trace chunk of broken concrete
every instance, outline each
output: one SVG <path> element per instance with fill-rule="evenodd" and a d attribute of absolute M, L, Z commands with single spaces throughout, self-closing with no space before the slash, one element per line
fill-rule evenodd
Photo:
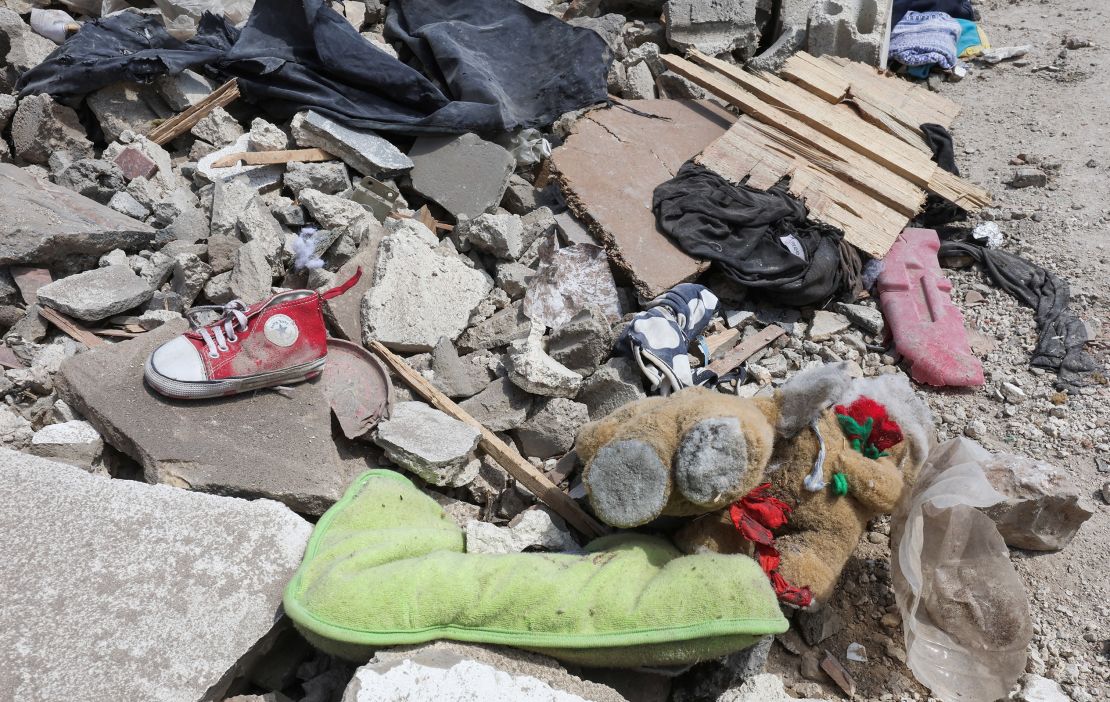
<path fill-rule="evenodd" d="M 611 326 L 605 314 L 597 306 L 590 306 L 577 314 L 552 333 L 548 343 L 547 352 L 554 359 L 568 368 L 585 376 L 593 373 L 612 350 L 614 341 Z"/>
<path fill-rule="evenodd" d="M 355 130 L 313 111 L 294 116 L 292 129 L 298 145 L 302 147 L 317 147 L 334 154 L 363 175 L 378 176 L 395 174 L 413 168 L 414 162 L 389 141 L 368 130 Z"/>
<path fill-rule="evenodd" d="M 875 308 L 864 305 L 841 303 L 837 303 L 835 309 L 850 320 L 853 325 L 874 336 L 882 336 L 885 329 L 885 321 L 881 311 Z"/>
<path fill-rule="evenodd" d="M 524 315 L 521 302 L 517 301 L 492 315 L 487 319 L 469 328 L 458 340 L 458 348 L 463 351 L 491 349 L 528 336 L 532 322 Z"/>
<path fill-rule="evenodd" d="M 144 85 L 128 82 L 121 82 L 98 89 L 87 96 L 86 103 L 96 118 L 107 141 L 112 142 L 119 140 L 123 133 L 129 131 L 142 134 L 150 131 L 156 120 L 172 116 L 173 112 L 164 102 L 153 86 Z"/>
<path fill-rule="evenodd" d="M 524 227 L 520 215 L 484 213 L 473 219 L 460 217 L 454 233 L 479 250 L 504 260 L 515 260 L 520 257 L 524 250 Z"/>
<path fill-rule="evenodd" d="M 300 562 L 312 526 L 280 504 L 267 500 L 249 501 L 96 476 L 65 464 L 0 448 L 0 496 L 5 504 L 21 506 L 0 516 L 6 557 L 0 568 L 0 597 L 9 618 L 0 632 L 0 688 L 22 699 L 149 699 L 180 700 L 221 699 L 240 668 L 248 666 L 277 625 L 284 588 Z M 157 426 L 158 433 L 172 434 L 181 427 Z M 201 433 L 188 439 L 196 445 Z"/>
<path fill-rule="evenodd" d="M 41 457 L 53 459 L 88 470 L 97 465 L 103 454 L 104 443 L 99 434 L 91 424 L 82 420 L 74 420 L 60 423 L 47 425 L 33 435 L 29 449 L 30 453 Z"/>
<path fill-rule="evenodd" d="M 411 173 L 412 186 L 415 190 L 444 207 L 453 216 L 463 215 L 474 218 L 498 204 L 501 200 L 515 166 L 515 158 L 501 146 L 483 140 L 475 134 L 470 133 L 455 137 L 419 137 L 408 154 L 414 164 Z"/>
<path fill-rule="evenodd" d="M 324 313 L 338 330 L 338 335 L 347 340 L 361 341 L 362 337 L 361 306 L 363 297 L 372 288 L 380 244 L 386 233 L 385 227 L 371 218 L 365 238 L 353 257 L 337 271 L 336 277 L 339 282 L 347 281 L 361 268 L 361 278 L 343 295 L 324 301 Z"/>
<path fill-rule="evenodd" d="M 0 230 L 0 265 L 51 262 L 73 254 L 99 255 L 116 248 L 136 250 L 150 245 L 154 238 L 154 230 L 149 226 L 62 187 L 39 181 L 28 173 L 11 164 L 0 164 L 0 220 L 5 224 Z"/>
<path fill-rule="evenodd" d="M 514 342 L 510 345 L 507 357 L 508 376 L 513 383 L 529 393 L 546 396 L 572 398 L 578 393 L 582 383 L 582 376 L 561 364 L 547 354 L 542 345 L 542 327 L 534 324 L 529 337 Z"/>
<path fill-rule="evenodd" d="M 294 162 L 289 164 L 284 178 L 284 185 L 297 197 L 304 189 L 312 189 L 327 194 L 336 194 L 351 188 L 351 180 L 343 163 L 338 161 L 317 163 L 300 163 Z"/>
<path fill-rule="evenodd" d="M 149 283 L 134 273 L 128 265 L 112 265 L 102 268 L 93 269 L 49 283 L 38 290 L 38 300 L 42 304 L 84 321 L 98 321 L 134 308 L 147 301 L 154 292 Z"/>
<path fill-rule="evenodd" d="M 624 702 L 625 698 L 609 687 L 580 679 L 567 672 L 554 660 L 515 649 L 440 641 L 429 644 L 380 650 L 370 662 L 356 671 L 340 702 L 382 702 L 401 699 L 424 700 L 436 699 L 442 702 L 467 702 L 478 700 L 485 702 Z"/>
<path fill-rule="evenodd" d="M 445 394 L 454 399 L 471 397 L 485 389 L 491 379 L 488 368 L 468 358 L 463 360 L 452 342 L 443 336 L 437 343 L 432 352 L 431 367 L 434 374 L 433 384 Z"/>
<path fill-rule="evenodd" d="M 191 70 L 187 69 L 177 74 L 162 76 L 155 81 L 162 97 L 172 110 L 182 112 L 199 103 L 217 87 L 215 83 L 207 78 Z"/>
<path fill-rule="evenodd" d="M 553 151 L 552 162 L 573 213 L 584 222 L 605 247 L 614 266 L 627 275 L 643 298 L 654 298 L 681 282 L 690 281 L 706 269 L 708 264 L 689 257 L 658 229 L 651 205 L 654 188 L 673 177 L 680 167 L 721 135 L 736 118 L 714 103 L 676 100 L 647 100 L 628 103 L 644 114 L 667 117 L 670 121 L 641 116 L 622 109 L 593 110 L 577 121 L 564 144 Z M 612 164 L 621 164 L 621 178 L 612 177 Z"/>
<path fill-rule="evenodd" d="M 1005 497 L 1003 501 L 983 510 L 995 523 L 1007 544 L 1012 547 L 1042 551 L 1061 550 L 1069 544 L 1083 523 L 1094 514 L 1094 506 L 1088 503 L 1079 489 L 1064 471 L 1044 462 L 1021 457 L 999 455 L 984 463 L 983 470 L 992 487 Z"/>
<path fill-rule="evenodd" d="M 281 129 L 261 118 L 256 118 L 252 121 L 248 136 L 248 144 L 250 149 L 254 151 L 275 151 L 289 148 L 289 137 Z"/>
<path fill-rule="evenodd" d="M 122 191 L 126 184 L 122 170 L 114 162 L 97 159 L 78 159 L 65 168 L 55 179 L 58 184 L 102 204 L 107 204 L 112 197 Z"/>
<path fill-rule="evenodd" d="M 39 64 L 57 48 L 54 43 L 32 31 L 31 27 L 18 15 L 25 14 L 23 8 L 14 8 L 9 5 L 0 9 L 0 45 L 3 49 L 4 58 L 3 63 L 9 79 L 16 78 Z"/>
<path fill-rule="evenodd" d="M 503 554 L 523 552 L 527 548 L 538 548 L 551 551 L 563 551 L 578 550 L 578 546 L 561 519 L 557 521 L 550 513 L 543 509 L 539 508 L 525 511 L 512 521 L 508 527 L 500 527 L 488 522 L 474 521 L 469 522 L 466 527 L 466 549 L 468 553 Z"/>
<path fill-rule="evenodd" d="M 527 456 L 544 459 L 562 455 L 571 449 L 579 429 L 590 420 L 589 411 L 586 405 L 563 397 L 545 398 L 539 403 L 537 411 L 515 431 L 523 453 Z"/>
<path fill-rule="evenodd" d="M 505 376 L 493 381 L 480 392 L 461 403 L 460 407 L 489 430 L 496 432 L 507 431 L 518 427 L 525 421 L 533 403 L 532 396 L 518 387 Z"/>
<path fill-rule="evenodd" d="M 466 327 L 471 313 L 493 288 L 492 280 L 485 272 L 472 267 L 452 249 L 446 251 L 432 232 L 414 219 L 398 220 L 381 244 L 373 276 L 373 284 L 362 300 L 363 340 L 375 339 L 393 350 L 416 352 L 430 351 L 441 337 L 456 340 Z"/>
<path fill-rule="evenodd" d="M 242 127 L 236 119 L 222 107 L 216 107 L 192 127 L 190 132 L 193 136 L 217 147 L 222 147 L 237 142 L 241 137 L 246 136 L 248 149 L 250 145 L 250 134 L 245 135 Z"/>
<path fill-rule="evenodd" d="M 693 48 L 710 55 L 715 55 L 726 52 L 739 51 L 747 58 L 754 56 L 760 40 L 760 29 L 756 22 L 757 0 L 741 0 L 725 3 L 708 2 L 704 0 L 668 0 L 664 6 L 664 12 L 667 42 L 673 47 L 680 50 Z"/>
<path fill-rule="evenodd" d="M 379 423 L 373 441 L 385 450 L 387 457 L 395 463 L 432 484 L 458 486 L 470 481 L 464 479 L 472 459 L 471 454 L 477 446 L 481 433 L 475 428 L 421 402 L 402 402 L 395 406 L 389 419 Z M 473 473 L 471 480 L 477 473 L 478 465 L 474 460 Z"/>
<path fill-rule="evenodd" d="M 617 356 L 606 362 L 585 381 L 576 399 L 587 406 L 591 420 L 597 420 L 609 414 L 623 405 L 646 397 L 640 372 L 634 361 L 623 356 Z"/>
<path fill-rule="evenodd" d="M 284 165 L 246 165 L 242 164 L 217 168 L 213 164 L 224 157 L 233 154 L 247 151 L 249 147 L 249 134 L 244 134 L 232 143 L 214 151 L 203 157 L 197 163 L 196 173 L 210 183 L 244 176 L 249 186 L 256 191 L 279 184 L 284 170 Z"/>
<path fill-rule="evenodd" d="M 22 99 L 12 120 L 11 133 L 15 156 L 30 164 L 46 164 L 52 155 L 63 154 L 72 160 L 94 157 L 93 144 L 88 139 L 75 111 L 54 101 L 48 94 L 26 96 Z"/>
<path fill-rule="evenodd" d="M 15 409 L 3 403 L 0 407 L 0 444 L 14 448 L 23 448 L 31 442 L 34 432 L 31 423 L 26 419 Z M 9 373 L 18 371 L 6 371 Z"/>
<path fill-rule="evenodd" d="M 147 482 L 168 484 L 206 492 L 276 499 L 305 514 L 320 514 L 339 498 L 357 469 L 345 467 L 331 438 L 331 414 L 328 400 L 316 381 L 297 384 L 288 396 L 269 391 L 233 396 L 210 402 L 176 402 L 160 397 L 143 384 L 143 365 L 153 349 L 188 329 L 188 323 L 174 320 L 133 340 L 81 353 L 65 362 L 56 380 L 61 397 L 97 429 L 108 443 L 141 463 Z"/>
<path fill-rule="evenodd" d="M 814 315 L 813 320 L 808 332 L 809 339 L 813 341 L 827 341 L 837 334 L 848 329 L 851 325 L 851 321 L 844 315 L 819 309 Z"/>

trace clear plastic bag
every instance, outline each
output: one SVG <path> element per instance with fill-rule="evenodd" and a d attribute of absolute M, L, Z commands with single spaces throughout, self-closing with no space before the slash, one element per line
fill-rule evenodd
<path fill-rule="evenodd" d="M 154 0 L 156 5 L 163 15 L 165 27 L 171 35 L 180 40 L 186 40 L 195 35 L 197 23 L 204 12 L 209 11 L 218 16 L 224 16 L 232 24 L 237 25 L 246 20 L 253 8 L 254 0 Z"/>
<path fill-rule="evenodd" d="M 903 619 L 908 666 L 917 678 L 944 701 L 989 702 L 1005 697 L 1024 670 L 1032 631 L 1028 598 L 1022 582 L 1010 562 L 1008 548 L 991 519 L 980 511 L 1005 499 L 987 480 L 982 465 L 999 459 L 972 440 L 957 438 L 940 445 L 931 452 L 914 485 L 911 495 L 901 504 L 892 521 L 892 571 L 896 600 Z"/>

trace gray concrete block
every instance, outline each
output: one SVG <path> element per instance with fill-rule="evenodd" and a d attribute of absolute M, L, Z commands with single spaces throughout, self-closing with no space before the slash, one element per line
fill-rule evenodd
<path fill-rule="evenodd" d="M 808 52 L 816 56 L 833 55 L 877 66 L 885 63 L 889 32 L 890 3 L 879 0 L 817 0 L 810 11 L 808 21 Z"/>
<path fill-rule="evenodd" d="M 408 153 L 414 164 L 411 172 L 412 188 L 442 206 L 453 216 L 476 217 L 500 203 L 515 167 L 515 161 L 511 154 L 501 146 L 483 140 L 475 134 L 466 134 L 456 137 L 420 137 Z"/>
<path fill-rule="evenodd" d="M 0 628 L 0 687 L 5 697 L 33 702 L 52 700 L 149 700 L 159 702 L 191 702 L 222 699 L 239 666 L 250 663 L 252 649 L 269 636 L 279 618 L 283 589 L 299 563 L 312 526 L 283 506 L 268 500 L 250 501 L 90 475 L 76 467 L 0 448 L 0 500 L 15 507 L 0 515 L 0 547 L 7 556 L 0 563 L 0 601 L 4 601 L 5 625 Z"/>

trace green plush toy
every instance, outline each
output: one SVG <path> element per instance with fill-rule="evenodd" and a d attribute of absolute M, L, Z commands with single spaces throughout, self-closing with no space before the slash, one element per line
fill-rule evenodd
<path fill-rule="evenodd" d="M 311 538 L 303 562 L 285 592 L 284 608 L 305 636 L 319 648 L 355 661 L 368 659 L 376 648 L 442 639 L 513 646 L 543 653 L 564 661 L 592 666 L 623 667 L 684 664 L 721 656 L 748 647 L 764 635 L 784 632 L 788 627 L 765 575 L 754 561 L 743 555 L 702 554 L 686 556 L 662 539 L 632 534 L 608 536 L 589 543 L 583 555 L 531 553 L 499 555 L 465 553 L 464 535 L 437 504 L 399 473 L 374 469 L 362 475 L 319 522 Z"/>

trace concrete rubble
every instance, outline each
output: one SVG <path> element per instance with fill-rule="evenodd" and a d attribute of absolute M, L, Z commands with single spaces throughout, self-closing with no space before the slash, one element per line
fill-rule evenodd
<path fill-rule="evenodd" d="M 0 688 L 20 699 L 134 699 L 181 700 L 220 699 L 240 667 L 248 665 L 256 648 L 271 636 L 285 585 L 300 561 L 312 526 L 280 504 L 200 494 L 176 488 L 93 476 L 76 467 L 0 448 L 0 491 L 6 504 L 21 506 L 5 513 L 1 540 L 6 554 L 35 553 L 34 568 L 14 558 L 0 565 L 0 588 L 8 623 L 0 631 Z"/>
<path fill-rule="evenodd" d="M 379 177 L 409 170 L 414 166 L 413 161 L 387 140 L 369 131 L 351 129 L 315 112 L 310 111 L 295 116 L 291 128 L 297 145 L 301 147 L 318 147 L 337 155 L 352 168 L 361 174 Z"/>
<path fill-rule="evenodd" d="M 503 554 L 521 552 L 528 548 L 535 547 L 555 551 L 569 551 L 578 550 L 578 546 L 563 522 L 543 509 L 532 509 L 524 512 L 511 521 L 507 527 L 500 527 L 490 523 L 475 520 L 466 524 L 466 547 L 468 553 Z"/>
<path fill-rule="evenodd" d="M 38 296 L 41 303 L 81 320 L 98 321 L 134 308 L 148 300 L 154 292 L 149 284 L 137 275 L 127 265 L 111 265 L 106 267 L 94 269 L 55 281 L 39 289 Z"/>
<path fill-rule="evenodd" d="M 480 432 L 472 427 L 420 402 L 405 402 L 397 405 L 389 419 L 379 424 L 373 441 L 385 450 L 386 456 L 393 462 L 434 485 L 458 487 L 474 479 L 478 471 L 478 463 L 471 455 L 477 446 Z"/>
<path fill-rule="evenodd" d="M 477 217 L 499 203 L 505 191 L 516 163 L 510 153 L 500 146 L 483 140 L 472 133 L 456 137 L 419 137 L 408 154 L 413 164 L 411 175 L 413 188 L 440 205 L 453 216 Z"/>
<path fill-rule="evenodd" d="M 984 465 L 984 471 L 992 486 L 1006 498 L 1001 502 L 983 510 L 995 523 L 1006 542 L 1010 547 L 1042 551 L 1055 551 L 1065 548 L 1071 541 L 1082 524 L 1092 517 L 1097 509 L 1080 491 L 1069 476 L 1062 470 L 1046 463 L 1027 459 L 999 459 Z"/>

